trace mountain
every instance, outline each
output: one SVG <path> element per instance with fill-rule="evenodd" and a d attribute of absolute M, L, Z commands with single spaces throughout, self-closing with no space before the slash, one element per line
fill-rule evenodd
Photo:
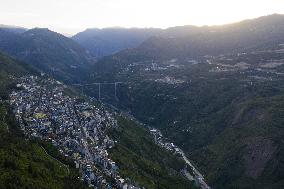
<path fill-rule="evenodd" d="M 184 152 L 205 177 L 211 187 L 223 189 L 255 189 L 278 189 L 284 187 L 284 151 L 283 146 L 284 126 L 284 42 L 283 15 L 272 15 L 260 18 L 222 26 L 201 27 L 189 26 L 176 27 L 161 31 L 155 36 L 149 38 L 136 48 L 125 50 L 104 58 L 93 64 L 80 47 L 69 39 L 45 29 L 33 29 L 20 34 L 4 31 L 0 45 L 8 52 L 42 70 L 54 70 L 56 75 L 69 81 L 83 79 L 87 83 L 95 83 L 94 87 L 85 87 L 84 92 L 117 107 L 134 115 L 137 119 L 150 126 L 159 129 L 167 139 L 182 148 Z M 191 187 L 188 183 L 177 176 L 181 167 L 180 160 L 154 145 L 150 135 L 145 128 L 138 126 L 129 120 L 120 119 L 118 128 L 110 131 L 110 136 L 117 140 L 117 144 L 110 152 L 110 156 L 117 161 L 123 176 L 128 176 L 139 184 L 154 188 L 173 188 L 178 183 Z M 21 166 L 26 164 L 17 161 L 18 149 L 28 149 L 26 145 L 5 149 L 6 157 L 11 157 L 12 161 L 3 157 L 4 174 L 8 170 L 13 170 L 18 167 L 19 175 L 34 174 L 38 177 L 43 176 L 35 171 L 37 166 L 27 169 Z M 7 64 L 2 64 L 7 67 L 0 75 L 9 83 L 15 75 L 9 73 L 15 69 Z M 65 178 L 64 170 L 59 171 L 54 173 L 45 174 L 49 180 L 59 180 L 64 185 L 57 173 L 62 171 Z M 1 128 L 8 134 L 5 125 L 13 125 L 4 117 L 6 108 L 0 114 L 5 118 Z M 42 157 L 40 163 L 47 158 L 38 147 L 33 150 L 37 151 L 36 157 Z M 68 67 L 73 60 L 79 68 L 73 72 Z M 8 91 L 12 84 L 5 84 L 1 91 Z M 106 84 L 96 85 L 100 82 L 118 82 L 114 85 Z M 4 138 L 3 144 L 13 138 L 9 135 Z M 70 53 L 73 45 L 78 48 L 74 53 Z M 4 176 L 5 183 L 11 183 L 8 177 Z M 18 183 L 25 182 L 17 177 Z M 18 70 L 24 69 L 22 63 Z M 5 93 L 2 98 L 8 98 Z M 15 153 L 9 154 L 14 149 Z M 90 71 L 92 76 L 88 78 Z"/>
<path fill-rule="evenodd" d="M 166 137 L 173 141 L 185 151 L 187 155 L 201 171 L 213 188 L 237 188 L 241 189 L 248 188 L 278 189 L 284 187 L 283 141 L 284 133 L 283 126 L 284 76 L 284 40 L 283 15 L 273 15 L 223 26 L 205 27 L 193 27 L 187 26 L 170 29 L 158 37 L 154 37 L 147 40 L 137 48 L 125 50 L 111 56 L 103 58 L 93 66 L 94 77 L 88 82 L 119 82 L 115 95 L 112 86 L 103 86 L 100 91 L 100 99 L 112 104 L 129 112 L 144 123 L 160 129 Z M 98 97 L 98 89 L 90 87 L 86 92 L 94 97 Z"/>
<path fill-rule="evenodd" d="M 19 90 L 16 86 L 18 77 L 30 75 L 40 75 L 29 65 L 15 60 L 0 52 L 0 153 L 0 168 L 2 171 L 0 174 L 0 188 L 60 188 L 87 188 L 85 183 L 79 180 L 78 169 L 75 169 L 74 160 L 70 159 L 59 152 L 57 147 L 53 146 L 52 143 L 45 140 L 36 139 L 32 137 L 27 140 L 27 136 L 23 136 L 22 130 L 20 130 L 19 124 L 15 119 L 14 113 L 7 102 L 12 91 Z M 114 147 L 110 149 L 110 157 L 116 161 L 119 167 L 119 172 L 129 182 L 152 189 L 159 188 L 182 188 L 195 189 L 194 183 L 184 178 L 180 172 L 185 166 L 184 161 L 179 157 L 169 152 L 155 144 L 151 135 L 148 129 L 131 120 L 129 117 L 117 114 L 118 123 L 118 127 L 111 128 L 108 133 L 116 143 Z M 66 93 L 71 96 L 78 96 L 78 92 L 66 87 Z M 40 79 L 42 83 L 47 78 L 45 76 Z M 106 176 L 106 178 L 114 182 L 113 178 Z M 97 170 L 103 168 L 97 164 Z M 98 108 L 103 109 L 102 105 L 98 105 Z"/>
<path fill-rule="evenodd" d="M 24 63 L 22 62 L 18 62 L 6 55 L 1 52 L 0 53 L 0 96 L 3 98 L 7 98 L 8 94 L 9 94 L 9 90 L 8 90 L 11 86 L 12 78 L 16 76 L 19 76 L 30 73 L 36 73 L 35 70 L 30 67 Z"/>
<path fill-rule="evenodd" d="M 17 77 L 29 74 L 37 75 L 37 72 L 28 65 L 22 62 L 19 62 L 0 52 L 0 170 L 1 168 L 0 177 L 0 188 L 10 188 L 14 189 L 19 188 L 21 189 L 28 188 L 34 189 L 39 188 L 41 189 L 46 188 L 84 188 L 84 186 L 81 182 L 77 180 L 78 174 L 75 169 L 74 170 L 70 164 L 70 169 L 69 171 L 46 153 L 38 142 L 26 140 L 20 130 L 13 113 L 7 102 L 4 101 L 8 99 L 9 93 L 13 90 L 15 90 L 15 81 Z"/>
<path fill-rule="evenodd" d="M 26 31 L 27 29 L 22 27 L 14 26 L 12 26 L 0 24 L 0 30 L 5 30 L 9 32 L 18 33 L 22 33 Z"/>
<path fill-rule="evenodd" d="M 126 178 L 130 178 L 137 184 L 146 188 L 153 189 L 159 188 L 168 189 L 174 188 L 181 189 L 196 189 L 194 181 L 188 181 L 180 172 L 185 166 L 184 161 L 177 155 L 162 148 L 155 143 L 148 129 L 127 117 L 121 115 L 118 119 L 119 127 L 109 131 L 110 136 L 115 140 L 118 141 L 116 146 L 110 150 L 110 156 L 116 163 L 117 161 L 121 174 Z"/>
<path fill-rule="evenodd" d="M 134 62 L 138 63 L 147 61 L 154 62 L 177 60 L 191 63 L 191 59 L 197 59 L 201 61 L 211 56 L 223 54 L 236 53 L 240 53 L 248 51 L 259 50 L 268 48 L 278 48 L 278 45 L 284 42 L 284 15 L 274 14 L 275 15 L 266 16 L 255 19 L 242 21 L 237 23 L 220 26 L 205 26 L 201 27 L 191 26 L 182 26 L 171 28 L 165 30 L 155 37 L 151 37 L 145 41 L 139 46 L 135 48 L 123 50 L 111 56 L 105 57 L 100 60 L 98 64 L 95 65 L 95 69 L 102 73 L 109 73 L 109 77 L 112 77 L 113 73 L 111 72 L 117 72 Z"/>
<path fill-rule="evenodd" d="M 84 47 L 90 51 L 92 55 L 96 57 L 100 57 L 113 54 L 121 50 L 137 47 L 139 45 L 145 40 L 152 36 L 154 36 L 160 33 L 161 29 L 148 28 L 146 29 L 132 28 L 128 29 L 124 28 L 111 28 L 99 29 L 93 28 L 95 29 L 88 29 L 75 35 L 72 38 Z"/>
<path fill-rule="evenodd" d="M 183 58 L 189 56 L 198 56 L 206 54 L 213 54 L 224 53 L 237 50 L 240 51 L 245 48 L 253 48 L 260 47 L 263 45 L 274 45 L 277 40 L 283 40 L 283 15 L 275 14 L 273 15 L 261 17 L 257 19 L 247 20 L 237 23 L 218 26 L 204 26 L 200 27 L 192 26 L 181 26 L 164 29 L 141 29 L 135 28 L 129 29 L 121 28 L 89 29 L 74 36 L 72 38 L 91 52 L 94 56 L 99 57 L 110 55 L 122 50 L 136 47 L 137 53 L 147 54 L 153 58 L 174 58 L 178 57 Z"/>
<path fill-rule="evenodd" d="M 284 16 L 277 14 L 258 18 L 257 19 L 247 20 L 237 23 L 220 26 L 207 26 L 199 27 L 189 26 L 170 28 L 164 31 L 163 34 L 149 39 L 136 49 L 138 54 L 146 55 L 154 59 L 164 59 L 181 58 L 194 57 L 208 55 L 213 55 L 225 53 L 241 51 L 252 48 L 260 48 L 264 46 L 270 46 L 277 45 L 279 41 L 283 41 L 284 37 L 283 36 L 284 29 L 283 25 L 284 21 Z"/>
<path fill-rule="evenodd" d="M 72 40 L 60 34 L 51 31 L 47 29 L 39 28 L 28 30 L 22 33 L 17 33 L 5 30 L 0 30 L 0 49 L 12 56 L 18 59 L 26 62 L 37 68 L 41 71 L 52 74 L 59 79 L 72 81 L 73 80 L 77 80 L 84 77 L 84 74 L 86 74 L 89 67 L 95 61 L 91 55 L 83 48 L 78 44 Z"/>

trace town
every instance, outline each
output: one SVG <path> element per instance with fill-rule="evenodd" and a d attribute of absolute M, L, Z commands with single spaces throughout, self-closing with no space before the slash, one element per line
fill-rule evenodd
<path fill-rule="evenodd" d="M 91 99 L 85 100 L 76 96 L 67 95 L 66 90 L 67 86 L 53 79 L 44 77 L 34 76 L 26 76 L 18 79 L 17 89 L 10 94 L 10 103 L 13 108 L 16 118 L 20 125 L 21 129 L 27 138 L 36 138 L 43 140 L 50 141 L 53 145 L 57 147 L 61 154 L 73 160 L 81 175 L 81 179 L 91 188 L 103 188 L 110 189 L 114 188 L 123 189 L 139 189 L 139 187 L 133 185 L 129 179 L 123 179 L 119 174 L 118 167 L 116 163 L 110 159 L 107 150 L 115 146 L 116 141 L 114 141 L 106 134 L 108 129 L 118 127 L 115 111 L 111 113 L 104 108 L 93 103 Z"/>

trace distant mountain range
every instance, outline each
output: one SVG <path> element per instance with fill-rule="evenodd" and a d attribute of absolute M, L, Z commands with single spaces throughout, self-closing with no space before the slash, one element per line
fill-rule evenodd
<path fill-rule="evenodd" d="M 171 28 L 164 30 L 162 34 L 158 36 L 152 37 L 144 42 L 139 46 L 132 50 L 131 54 L 135 54 L 138 56 L 147 56 L 153 59 L 163 59 L 182 58 L 195 57 L 205 55 L 213 55 L 225 53 L 246 51 L 245 50 L 277 45 L 279 41 L 284 41 L 284 16 L 275 14 L 270 16 L 262 17 L 251 20 L 247 20 L 237 23 L 220 26 L 207 26 L 201 27 L 187 26 Z"/>
<path fill-rule="evenodd" d="M 99 75 L 103 73 L 109 73 L 108 79 L 114 76 L 112 72 L 118 72 L 134 62 L 152 61 L 164 61 L 177 60 L 187 62 L 193 59 L 204 59 L 203 56 L 209 56 L 229 53 L 239 53 L 256 50 L 278 47 L 279 43 L 284 43 L 284 15 L 274 14 L 275 15 L 266 16 L 255 19 L 242 21 L 237 23 L 220 26 L 203 27 L 189 26 L 183 26 L 171 28 L 162 31 L 159 35 L 149 38 L 136 48 L 126 49 L 112 55 L 101 58 L 100 60 L 93 69 Z"/>
<path fill-rule="evenodd" d="M 153 28 L 146 29 L 132 28 L 128 29 L 124 28 L 111 28 L 99 29 L 93 28 L 95 29 L 88 29 L 75 35 L 72 38 L 84 47 L 90 51 L 92 55 L 96 57 L 100 57 L 113 54 L 120 51 L 125 49 L 137 47 L 139 45 L 144 41 L 150 37 L 158 35 L 162 30 Z"/>
<path fill-rule="evenodd" d="M 116 86 L 117 92 L 114 95 L 113 86 L 103 86 L 100 91 L 101 99 L 132 113 L 138 119 L 152 126 L 159 128 L 167 137 L 182 147 L 185 152 L 201 171 L 213 188 L 236 189 L 258 188 L 265 189 L 278 189 L 284 187 L 284 157 L 283 140 L 284 136 L 283 127 L 284 88 L 283 84 L 284 66 L 284 15 L 277 14 L 221 26 L 183 26 L 166 29 L 124 29 L 120 28 L 98 29 L 89 29 L 76 35 L 70 39 L 47 29 L 15 30 L 0 27 L 0 49 L 16 58 L 26 62 L 37 69 L 53 75 L 67 83 L 76 82 L 92 83 L 103 82 L 121 82 Z M 94 87 L 85 87 L 85 92 L 94 97 L 98 97 L 98 89 Z"/>
<path fill-rule="evenodd" d="M 18 77 L 30 75 L 39 76 L 38 72 L 26 63 L 18 61 L 1 52 L 0 53 L 0 151 L 0 188 L 13 188 L 22 189 L 26 188 L 33 189 L 44 189 L 48 188 L 53 189 L 79 189 L 92 188 L 85 182 L 81 181 L 82 172 L 75 168 L 74 159 L 69 156 L 65 156 L 59 151 L 58 146 L 53 146 L 51 141 L 44 140 L 38 140 L 33 137 L 27 139 L 16 120 L 14 113 L 9 105 L 3 100 L 8 100 L 12 91 L 22 90 L 16 86 Z M 184 168 L 185 164 L 181 158 L 155 144 L 152 137 L 147 128 L 146 128 L 127 117 L 128 116 L 117 115 L 118 126 L 107 130 L 109 136 L 117 142 L 114 147 L 108 149 L 109 157 L 113 158 L 119 166 L 120 173 L 136 184 L 150 189 L 163 188 L 168 189 L 172 188 L 187 189 L 197 189 L 193 182 L 187 180 L 179 171 Z M 79 101 L 83 100 L 70 88 L 66 88 L 65 92 L 72 96 L 76 96 Z M 105 107 L 96 104 L 97 108 L 103 109 Z M 104 169 L 100 166 L 97 166 L 97 170 Z M 48 78 L 45 76 L 40 78 L 44 80 Z M 37 101 L 38 97 L 32 96 Z M 12 178 L 16 182 L 11 182 Z M 105 178 L 111 178 L 110 176 Z"/>
<path fill-rule="evenodd" d="M 193 56 L 198 56 L 204 54 L 215 54 L 251 48 L 259 47 L 262 45 L 272 45 L 276 42 L 283 39 L 283 35 L 282 34 L 284 30 L 283 21 L 284 19 L 282 15 L 274 14 L 274 15 L 262 17 L 256 19 L 248 20 L 236 23 L 219 26 L 205 26 L 201 27 L 191 26 L 181 26 L 164 29 L 155 29 L 151 28 L 141 29 L 131 28 L 133 29 L 119 28 L 93 29 L 88 29 L 75 35 L 72 38 L 88 50 L 90 51 L 93 56 L 100 57 L 112 54 L 125 49 L 137 48 L 138 51 L 153 58 L 167 58 Z"/>
<path fill-rule="evenodd" d="M 78 76 L 81 76 L 80 80 L 86 79 L 90 71 L 89 68 L 96 62 L 97 58 L 104 56 L 115 54 L 116 57 L 124 57 L 133 58 L 137 60 L 146 58 L 156 60 L 195 57 L 203 55 L 212 55 L 247 50 L 245 49 L 273 46 L 284 39 L 284 16 L 275 14 L 270 16 L 244 21 L 237 23 L 220 26 L 206 26 L 202 27 L 190 26 L 182 26 L 165 29 L 145 28 L 147 29 L 132 28 L 128 29 L 124 28 L 88 29 L 72 37 L 71 39 L 60 34 L 43 28 L 37 28 L 29 30 L 21 27 L 0 25 L 0 49 L 10 55 L 32 65 L 42 71 L 54 74 L 58 79 L 78 81 Z"/>
<path fill-rule="evenodd" d="M 284 187 L 284 160 L 283 140 L 284 136 L 283 123 L 284 85 L 284 16 L 277 14 L 223 26 L 201 27 L 187 26 L 171 28 L 163 31 L 159 35 L 151 37 L 135 48 L 123 50 L 115 54 L 100 59 L 93 67 L 93 78 L 88 82 L 120 82 L 117 95 L 118 100 L 114 99 L 113 88 L 105 87 L 101 94 L 101 99 L 127 111 L 143 122 L 160 129 L 169 138 L 183 148 L 191 160 L 201 169 L 212 188 L 233 189 L 259 188 L 264 189 L 279 189 Z M 96 97 L 98 93 L 95 88 L 89 88 L 88 94 Z"/>
<path fill-rule="evenodd" d="M 56 78 L 64 80 L 78 80 L 79 76 L 84 76 L 87 72 L 89 66 L 93 64 L 95 60 L 87 51 L 78 44 L 71 39 L 66 37 L 62 35 L 43 28 L 38 28 L 27 30 L 22 29 L 0 28 L 0 49 L 10 55 L 18 59 L 26 62 L 31 65 L 40 70 L 54 75 Z"/>
<path fill-rule="evenodd" d="M 3 30 L 1 31 L 5 30 L 11 32 L 18 33 L 22 33 L 26 31 L 27 29 L 22 27 L 14 26 L 12 26 L 0 24 L 0 30 Z"/>

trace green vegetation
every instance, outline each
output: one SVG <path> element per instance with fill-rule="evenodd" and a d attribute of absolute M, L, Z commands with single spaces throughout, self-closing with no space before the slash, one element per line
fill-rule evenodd
<path fill-rule="evenodd" d="M 36 142 L 32 142 L 24 139 L 19 130 L 17 125 L 14 120 L 11 112 L 6 114 L 7 109 L 4 105 L 0 105 L 1 112 L 0 114 L 1 118 L 6 117 L 0 123 L 0 184 L 0 188 L 15 189 L 23 188 L 36 189 L 45 188 L 47 189 L 54 188 L 58 189 L 63 188 L 84 188 L 82 183 L 79 182 L 77 172 L 76 170 L 70 167 L 70 172 L 67 168 L 47 154 L 41 146 Z"/>
<path fill-rule="evenodd" d="M 51 144 L 43 142 L 31 141 L 25 139 L 22 134 L 7 103 L 1 100 L 0 105 L 0 189 L 43 189 L 80 188 L 84 188 L 84 185 L 78 179 L 78 171 L 72 167 L 72 165 L 69 160 L 61 156 Z M 7 96 L 15 86 L 14 82 L 15 76 L 19 76 L 27 73 L 34 72 L 31 68 L 26 68 L 26 65 L 17 63 L 16 61 L 0 53 L 0 88 L 1 90 L 0 99 L 7 99 Z M 63 165 L 62 163 L 69 165 L 69 168 Z M 55 159 L 61 160 L 61 163 Z"/>
<path fill-rule="evenodd" d="M 283 15 L 273 15 L 221 27 L 183 27 L 170 29 L 170 33 L 158 37 L 150 38 L 137 48 L 121 52 L 109 57 L 104 58 L 95 64 L 91 74 L 89 67 L 91 62 L 84 50 L 71 41 L 47 30 L 39 29 L 30 30 L 19 36 L 13 37 L 0 43 L 1 48 L 17 57 L 30 62 L 35 66 L 45 71 L 53 70 L 57 78 L 71 82 L 77 81 L 88 78 L 90 83 L 97 82 L 124 82 L 118 85 L 117 97 L 119 101 L 115 100 L 113 86 L 102 86 L 101 99 L 128 111 L 141 121 L 158 128 L 168 137 L 183 149 L 188 156 L 197 166 L 205 176 L 210 186 L 221 189 L 241 189 L 254 188 L 271 189 L 284 188 L 284 132 L 283 128 L 284 122 L 284 79 L 283 74 L 284 70 L 283 35 L 284 28 Z M 176 188 L 190 187 L 187 182 L 180 177 L 178 171 L 183 166 L 178 159 L 154 145 L 146 130 L 129 121 L 120 118 L 120 127 L 110 133 L 118 141 L 117 146 L 111 151 L 111 155 L 118 164 L 122 175 L 128 176 L 134 181 L 149 188 Z M 6 69 L 0 69 L 0 92 L 3 99 L 7 98 L 8 90 L 13 87 L 13 74 L 25 72 L 21 67 L 14 65 L 12 60 L 1 54 L 0 65 Z M 5 109 L 2 109 L 2 132 L 10 125 L 6 122 Z M 98 87 L 89 87 L 86 91 L 94 97 L 98 97 Z M 163 82 L 165 78 L 175 78 L 185 82 L 177 84 Z M 152 68 L 153 61 L 163 69 Z M 23 52 L 34 52 L 23 56 Z M 41 154 L 41 150 L 31 149 Z"/>
<path fill-rule="evenodd" d="M 0 96 L 3 98 L 7 98 L 8 93 L 11 88 L 14 88 L 13 81 L 15 76 L 18 76 L 26 74 L 30 72 L 35 73 L 35 71 L 31 69 L 31 68 L 23 63 L 20 64 L 6 55 L 0 52 Z"/>
<path fill-rule="evenodd" d="M 79 45 L 71 39 L 64 36 L 55 32 L 53 32 L 47 29 L 38 28 L 34 28 L 26 31 L 22 33 L 18 33 L 3 31 L 7 35 L 2 36 L 3 32 L 0 29 L 0 50 L 22 61 L 24 61 L 33 66 L 39 70 L 47 73 L 58 79 L 65 80 L 65 81 L 74 82 L 84 78 L 87 75 L 89 66 L 91 65 L 93 61 L 91 56 Z"/>
<path fill-rule="evenodd" d="M 119 118 L 118 123 L 119 127 L 111 131 L 110 134 L 114 139 L 118 141 L 115 147 L 110 152 L 111 158 L 118 163 L 120 173 L 124 178 L 128 178 L 140 185 L 150 189 L 195 188 L 193 184 L 183 178 L 179 172 L 185 165 L 183 160 L 154 144 L 149 132 L 144 128 L 133 121 L 120 117 Z"/>
<path fill-rule="evenodd" d="M 119 102 L 113 100 L 113 92 L 111 88 L 105 89 L 101 98 L 129 112 L 143 122 L 160 129 L 168 138 L 182 148 L 189 158 L 204 175 L 208 184 L 214 188 L 242 188 L 283 188 L 284 169 L 283 163 L 284 114 L 283 110 L 284 104 L 283 65 L 272 68 L 263 68 L 263 63 L 283 62 L 283 53 L 273 52 L 282 48 L 274 44 L 273 48 L 268 47 L 261 50 L 257 49 L 249 50 L 242 55 L 235 53 L 217 56 L 196 58 L 200 64 L 191 64 L 182 59 L 174 63 L 177 67 L 166 67 L 170 64 L 168 59 L 162 61 L 156 60 L 157 66 L 168 69 L 150 70 L 152 61 L 145 55 L 138 54 L 133 51 L 126 51 L 103 59 L 97 64 L 95 69 L 96 81 L 115 81 L 126 82 L 120 86 L 118 96 Z M 157 80 L 167 77 L 181 79 L 185 82 L 178 84 L 170 84 L 163 82 L 157 82 Z M 249 68 L 241 68 L 235 65 L 245 62 Z M 97 91 L 90 89 L 89 93 L 96 97 Z M 212 64 L 208 64 L 207 60 L 211 60 Z"/>

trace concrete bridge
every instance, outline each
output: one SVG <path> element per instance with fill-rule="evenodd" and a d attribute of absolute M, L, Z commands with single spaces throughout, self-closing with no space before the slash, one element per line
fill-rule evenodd
<path fill-rule="evenodd" d="M 81 92 L 83 95 L 84 91 L 84 87 L 91 86 L 98 86 L 98 94 L 99 92 L 98 99 L 100 102 L 101 98 L 101 86 L 104 85 L 113 85 L 114 89 L 114 95 L 116 100 L 118 101 L 117 94 L 117 88 L 119 84 L 123 84 L 125 82 L 95 82 L 95 83 L 79 84 L 73 84 L 71 85 L 79 87 L 81 88 Z"/>

